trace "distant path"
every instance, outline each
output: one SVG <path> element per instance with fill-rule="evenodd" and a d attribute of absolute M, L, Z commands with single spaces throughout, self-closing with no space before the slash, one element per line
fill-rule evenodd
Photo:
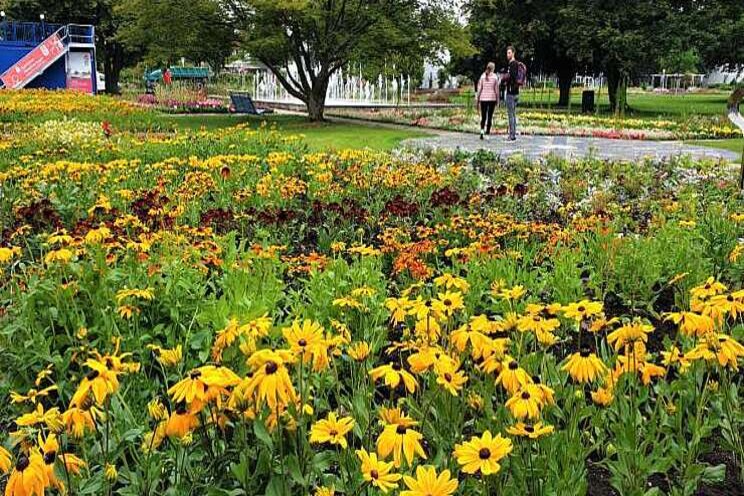
<path fill-rule="evenodd" d="M 648 157 L 656 159 L 663 159 L 680 155 L 690 155 L 694 158 L 722 159 L 730 162 L 737 161 L 739 157 L 736 152 L 686 144 L 680 141 L 653 141 L 561 136 L 534 136 L 530 135 L 520 136 L 516 142 L 507 142 L 504 136 L 492 136 L 482 142 L 478 135 L 466 133 L 436 132 L 436 136 L 424 138 L 417 138 L 404 141 L 401 145 L 428 150 L 435 149 L 472 151 L 485 150 L 491 151 L 505 157 L 520 154 L 532 160 L 551 153 L 564 158 L 573 158 L 591 156 L 605 159 L 622 160 L 636 160 Z"/>

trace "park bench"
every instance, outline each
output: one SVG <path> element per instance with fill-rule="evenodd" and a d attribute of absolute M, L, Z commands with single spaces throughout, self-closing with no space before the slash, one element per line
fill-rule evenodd
<path fill-rule="evenodd" d="M 242 113 L 254 115 L 261 115 L 273 113 L 273 110 L 269 109 L 260 109 L 256 107 L 249 93 L 245 92 L 231 92 L 230 97 L 233 109 L 237 113 Z"/>

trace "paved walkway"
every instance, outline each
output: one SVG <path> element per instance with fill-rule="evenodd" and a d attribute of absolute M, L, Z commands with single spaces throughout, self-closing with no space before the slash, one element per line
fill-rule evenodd
<path fill-rule="evenodd" d="M 492 136 L 483 141 L 475 134 L 434 131 L 437 136 L 405 140 L 402 145 L 423 149 L 436 149 L 472 151 L 488 150 L 505 157 L 517 154 L 521 154 L 532 160 L 551 153 L 566 158 L 593 156 L 606 159 L 623 160 L 637 160 L 647 157 L 662 159 L 678 155 L 690 155 L 696 158 L 722 159 L 728 161 L 737 161 L 739 157 L 737 153 L 730 151 L 685 144 L 679 141 L 651 141 L 555 136 L 520 136 L 516 142 L 508 142 L 502 135 Z"/>
<path fill-rule="evenodd" d="M 521 154 L 530 159 L 538 158 L 551 153 L 564 158 L 573 158 L 589 156 L 617 160 L 636 160 L 646 157 L 661 159 L 679 155 L 690 155 L 696 158 L 707 158 L 737 161 L 740 155 L 731 151 L 684 144 L 680 141 L 657 141 L 623 140 L 600 138 L 585 138 L 565 136 L 521 136 L 514 142 L 507 141 L 504 136 L 490 136 L 482 142 L 478 135 L 465 133 L 437 132 L 436 136 L 425 138 L 417 138 L 404 141 L 403 145 L 424 149 L 436 149 L 472 151 L 488 150 L 505 157 L 512 155 Z"/>

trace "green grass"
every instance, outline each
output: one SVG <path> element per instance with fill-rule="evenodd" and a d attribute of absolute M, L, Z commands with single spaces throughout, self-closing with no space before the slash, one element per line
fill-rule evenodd
<path fill-rule="evenodd" d="M 686 117 L 694 115 L 715 115 L 724 116 L 729 92 L 715 91 L 700 93 L 660 94 L 631 89 L 628 95 L 628 102 L 631 109 L 629 114 L 635 117 L 649 118 L 656 117 Z M 537 88 L 523 90 L 520 96 L 520 103 L 526 106 L 538 108 L 554 107 L 558 100 L 559 94 L 558 90 L 547 90 L 542 92 Z M 609 113 L 609 101 L 605 87 L 600 92 L 594 93 L 600 113 Z M 577 88 L 572 91 L 571 106 L 571 112 L 581 112 L 582 88 Z"/>
<path fill-rule="evenodd" d="M 685 142 L 689 144 L 704 146 L 712 148 L 723 149 L 732 151 L 738 153 L 740 157 L 742 152 L 744 149 L 744 137 L 739 139 L 710 140 L 698 140 Z"/>
<path fill-rule="evenodd" d="M 255 129 L 264 123 L 270 126 L 276 126 L 277 130 L 287 133 L 304 135 L 306 143 L 313 150 L 319 150 L 353 148 L 368 148 L 376 150 L 390 150 L 396 148 L 401 141 L 411 138 L 424 137 L 428 134 L 413 130 L 391 128 L 362 124 L 352 124 L 336 122 L 310 123 L 303 116 L 275 114 L 267 116 L 199 115 L 170 115 L 162 116 L 163 123 L 173 125 L 183 129 L 203 129 L 211 130 L 245 124 Z"/>

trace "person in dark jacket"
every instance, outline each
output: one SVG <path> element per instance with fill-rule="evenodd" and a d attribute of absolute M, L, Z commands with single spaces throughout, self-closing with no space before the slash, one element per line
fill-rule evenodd
<path fill-rule="evenodd" d="M 508 46 L 506 52 L 508 63 L 507 71 L 502 78 L 505 82 L 506 88 L 506 95 L 505 99 L 508 116 L 508 136 L 507 140 L 512 141 L 516 141 L 516 130 L 517 124 L 516 113 L 519 97 L 519 84 L 518 80 L 519 64 L 516 58 L 516 49 L 512 46 Z"/>

